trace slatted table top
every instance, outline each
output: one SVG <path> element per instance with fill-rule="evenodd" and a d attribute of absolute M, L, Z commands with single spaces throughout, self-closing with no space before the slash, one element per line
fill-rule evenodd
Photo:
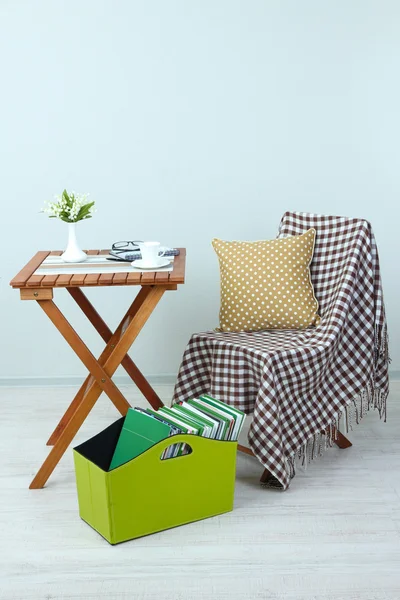
<path fill-rule="evenodd" d="M 48 256 L 60 256 L 63 251 L 39 251 L 32 258 L 12 280 L 9 284 L 14 288 L 21 289 L 40 288 L 98 286 L 131 285 L 154 285 L 183 284 L 185 280 L 185 268 L 186 252 L 185 248 L 179 248 L 180 254 L 174 257 L 173 270 L 169 272 L 165 271 L 153 272 L 115 272 L 83 274 L 84 273 L 49 275 L 34 275 L 36 271 Z M 86 253 L 91 256 L 109 254 L 109 250 L 90 250 Z M 122 263 L 114 263 L 119 265 Z"/>

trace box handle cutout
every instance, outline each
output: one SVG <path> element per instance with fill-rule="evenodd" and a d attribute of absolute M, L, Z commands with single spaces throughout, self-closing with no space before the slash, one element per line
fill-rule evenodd
<path fill-rule="evenodd" d="M 187 443 L 183 443 L 182 442 L 178 443 L 171 443 L 168 447 L 164 449 L 160 456 L 160 460 L 170 460 L 170 459 L 183 457 L 191 454 L 193 451 L 192 447 Z M 183 446 L 182 450 L 184 450 L 184 454 L 180 454 L 176 456 L 172 456 L 168 457 L 166 455 L 168 450 L 174 446 L 177 446 L 178 444 L 181 448 Z"/>

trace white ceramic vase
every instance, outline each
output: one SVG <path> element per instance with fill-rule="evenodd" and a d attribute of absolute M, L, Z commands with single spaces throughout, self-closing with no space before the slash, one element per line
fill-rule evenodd
<path fill-rule="evenodd" d="M 68 243 L 67 247 L 65 251 L 61 256 L 63 261 L 69 263 L 83 262 L 83 261 L 87 260 L 87 254 L 81 250 L 78 244 L 76 234 L 76 227 L 77 223 L 68 223 Z"/>

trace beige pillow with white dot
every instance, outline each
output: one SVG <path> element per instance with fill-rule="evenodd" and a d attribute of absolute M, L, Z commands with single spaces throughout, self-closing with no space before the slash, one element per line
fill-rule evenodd
<path fill-rule="evenodd" d="M 237 241 L 229 242 L 218 239 L 213 239 L 212 244 L 218 256 L 220 267 L 221 287 L 220 330 L 228 332 L 251 331 L 270 329 L 302 329 L 319 323 L 318 307 L 310 277 L 310 265 L 313 255 L 316 230 L 312 228 L 303 234 L 266 241 L 244 242 Z"/>

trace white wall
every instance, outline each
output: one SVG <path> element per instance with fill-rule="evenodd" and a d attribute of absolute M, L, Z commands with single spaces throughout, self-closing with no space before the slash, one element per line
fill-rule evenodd
<path fill-rule="evenodd" d="M 176 292 L 169 292 L 140 336 L 132 355 L 146 374 L 175 374 L 190 333 L 213 327 L 217 322 L 219 293 L 217 262 L 210 245 L 211 237 L 255 239 L 275 237 L 281 214 L 287 209 L 365 217 L 372 222 L 379 245 L 391 338 L 392 369 L 400 370 L 398 290 L 400 166 L 400 3 L 395 0 L 290 1 L 260 0 L 204 0 L 197 2 L 150 0 L 69 0 L 5 1 L 0 2 L 0 114 L 1 284 L 2 344 L 0 351 L 0 376 L 9 378 L 81 375 L 83 368 L 35 302 L 20 302 L 18 292 L 8 288 L 8 282 L 37 249 L 62 248 L 66 239 L 65 225 L 38 213 L 43 201 L 65 188 L 90 192 L 99 210 L 94 219 L 80 225 L 79 237 L 84 247 L 107 247 L 114 239 L 155 238 L 166 244 L 188 247 L 187 284 Z M 98 289 L 88 294 L 112 325 L 132 299 L 132 289 Z M 96 353 L 101 347 L 96 335 L 79 315 L 65 291 L 58 291 L 55 297 Z"/>

